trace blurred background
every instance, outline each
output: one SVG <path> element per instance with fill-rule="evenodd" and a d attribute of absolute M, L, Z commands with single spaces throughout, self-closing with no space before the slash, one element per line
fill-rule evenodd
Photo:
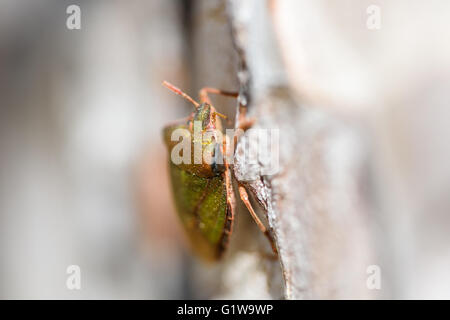
<path fill-rule="evenodd" d="M 164 125 L 191 112 L 191 107 L 160 84 L 167 79 L 194 95 L 199 86 L 209 83 L 191 84 L 189 71 L 191 52 L 185 36 L 193 24 L 188 20 L 191 7 L 186 1 L 5 1 L 0 2 L 0 94 L 1 100 L 0 131 L 0 213 L 1 236 L 0 293 L 1 298 L 179 298 L 193 296 L 188 285 L 189 268 L 180 248 L 181 230 L 173 208 L 168 184 L 166 152 L 162 142 L 161 131 Z M 80 266 L 82 274 L 82 291 L 71 291 L 66 288 L 66 268 L 72 264 Z M 81 30 L 68 30 L 66 9 L 72 3 L 81 7 Z"/>
<path fill-rule="evenodd" d="M 386 277 L 383 297 L 412 298 L 450 298 L 449 166 L 450 90 L 449 2 L 443 1 L 318 1 L 246 1 L 241 8 L 238 1 L 212 0 L 152 0 L 112 1 L 0 0 L 0 298 L 121 299 L 162 299 L 223 297 L 246 298 L 280 298 L 282 293 L 267 294 L 267 289 L 235 292 L 226 286 L 227 276 L 222 265 L 205 266 L 191 256 L 173 206 L 167 174 L 167 156 L 161 137 L 161 128 L 169 122 L 187 116 L 193 107 L 160 85 L 166 79 L 193 96 L 204 86 L 239 91 L 238 58 L 228 16 L 233 15 L 238 41 L 249 43 L 247 60 L 253 69 L 255 93 L 270 82 L 289 86 L 297 99 L 332 115 L 337 114 L 361 138 L 362 144 L 356 151 L 363 153 L 364 175 L 360 177 L 364 222 L 375 257 L 368 263 L 383 265 Z M 81 30 L 68 30 L 66 8 L 72 4 L 81 7 Z M 68 265 L 80 265 L 82 290 L 67 290 Z M 381 28 L 373 30 L 367 26 L 368 8 L 373 3 L 381 8 Z M 233 118 L 236 102 L 225 98 L 213 97 L 220 111 Z M 265 40 L 269 26 L 273 43 Z M 254 284 L 266 279 L 255 277 Z"/>

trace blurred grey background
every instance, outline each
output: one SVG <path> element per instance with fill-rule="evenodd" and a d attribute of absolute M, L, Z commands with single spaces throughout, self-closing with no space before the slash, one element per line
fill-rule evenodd
<path fill-rule="evenodd" d="M 167 79 L 182 87 L 186 85 L 186 60 L 183 42 L 183 2 L 177 1 L 2 1 L 0 5 L 0 216 L 0 298 L 180 298 L 185 296 L 182 255 L 172 253 L 179 250 L 176 238 L 179 231 L 171 205 L 166 176 L 166 159 L 160 132 L 166 122 L 185 115 L 188 110 L 184 103 L 161 87 L 162 80 Z M 66 267 L 73 264 L 81 266 L 82 291 L 71 291 L 66 288 Z M 66 9 L 69 4 L 77 4 L 81 7 L 82 30 L 66 29 Z M 150 211 L 173 218 L 162 221 L 157 217 L 153 217 L 154 242 L 147 239 L 141 240 L 147 219 L 141 217 Z"/>

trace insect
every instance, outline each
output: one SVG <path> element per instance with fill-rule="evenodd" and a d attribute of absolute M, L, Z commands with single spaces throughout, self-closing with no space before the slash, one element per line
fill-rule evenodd
<path fill-rule="evenodd" d="M 201 147 L 203 152 L 210 155 L 209 162 L 203 158 L 200 162 L 191 161 L 177 164 L 170 160 L 169 168 L 176 209 L 192 245 L 193 250 L 200 256 L 206 260 L 213 261 L 221 258 L 227 247 L 233 228 L 235 202 L 230 165 L 228 161 L 227 137 L 217 133 L 223 130 L 221 118 L 227 118 L 218 112 L 212 104 L 208 94 L 217 94 L 237 98 L 239 93 L 230 92 L 208 87 L 201 89 L 199 93 L 200 104 L 173 85 L 165 81 L 162 84 L 194 105 L 195 109 L 188 117 L 168 125 L 163 130 L 163 137 L 170 156 L 179 141 L 172 141 L 172 135 L 176 129 L 184 129 L 188 136 L 195 136 L 194 129 L 195 123 L 200 124 L 202 133 L 209 133 L 202 141 Z M 238 188 L 240 197 L 248 209 L 259 228 L 269 240 L 275 253 L 276 249 L 268 229 L 264 225 L 256 214 L 251 205 L 246 190 L 240 183 Z M 244 128 L 250 124 L 242 122 L 239 126 Z M 195 138 L 190 142 L 194 148 Z M 189 155 L 190 159 L 194 159 L 194 155 Z"/>

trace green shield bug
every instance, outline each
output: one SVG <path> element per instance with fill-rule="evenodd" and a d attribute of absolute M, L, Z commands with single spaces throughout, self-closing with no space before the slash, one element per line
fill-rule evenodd
<path fill-rule="evenodd" d="M 216 111 L 209 98 L 208 93 L 217 94 L 237 98 L 237 93 L 224 91 L 212 88 L 204 88 L 200 90 L 200 104 L 189 96 L 168 82 L 162 82 L 167 88 L 194 104 L 195 110 L 186 118 L 175 122 L 166 126 L 163 130 L 164 141 L 168 149 L 170 160 L 169 166 L 170 176 L 176 209 L 193 248 L 198 255 L 206 260 L 213 261 L 221 257 L 227 247 L 233 227 L 235 200 L 232 182 L 232 176 L 229 161 L 230 151 L 225 147 L 229 144 L 226 135 L 223 135 L 221 119 L 226 117 Z M 261 231 L 267 236 L 271 243 L 273 251 L 277 252 L 268 230 L 260 220 L 254 211 L 249 201 L 247 193 L 243 186 L 239 184 L 239 194 Z M 187 139 L 181 156 L 179 150 L 179 138 Z M 173 159 L 174 154 L 183 158 L 181 162 Z M 248 122 L 241 127 L 248 127 Z"/>

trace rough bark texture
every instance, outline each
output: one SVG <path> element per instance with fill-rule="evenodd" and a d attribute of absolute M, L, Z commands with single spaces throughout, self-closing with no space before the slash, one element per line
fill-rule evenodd
<path fill-rule="evenodd" d="M 280 252 L 285 298 L 367 298 L 386 297 L 407 298 L 448 296 L 448 247 L 449 233 L 444 230 L 448 224 L 449 199 L 443 193 L 449 185 L 450 173 L 448 167 L 449 151 L 442 135 L 448 135 L 449 65 L 449 29 L 444 27 L 449 5 L 446 1 L 435 1 L 431 6 L 418 1 L 376 1 L 348 1 L 342 2 L 281 0 L 277 1 L 229 0 L 227 4 L 233 36 L 241 62 L 239 74 L 242 101 L 248 104 L 250 115 L 257 119 L 255 128 L 280 128 L 280 171 L 275 175 L 258 177 L 258 167 L 242 161 L 244 137 L 236 155 L 235 173 L 238 180 L 244 180 L 244 172 L 255 178 L 245 183 L 265 209 Z M 381 290 L 370 290 L 367 284 L 371 264 L 381 269 Z M 370 29 L 368 25 L 372 5 L 376 5 L 382 19 L 378 29 Z M 421 15 L 424 11 L 428 12 L 427 19 Z"/>
<path fill-rule="evenodd" d="M 366 215 L 360 188 L 361 171 L 364 158 L 364 151 L 356 128 L 338 117 L 306 105 L 292 93 L 285 76 L 271 25 L 271 18 L 267 7 L 263 2 L 251 1 L 230 1 L 230 14 L 234 38 L 241 59 L 240 86 L 248 89 L 242 92 L 249 104 L 250 115 L 258 120 L 253 128 L 280 129 L 279 170 L 275 175 L 259 176 L 261 169 L 257 164 L 250 167 L 243 157 L 247 136 L 240 141 L 236 153 L 235 176 L 248 187 L 267 211 L 268 222 L 275 235 L 284 282 L 284 294 L 286 298 L 347 298 L 354 297 L 365 298 L 371 296 L 365 285 L 365 270 L 370 261 L 371 249 L 367 238 Z M 252 20 L 246 19 L 249 12 L 258 18 Z M 259 158 L 252 163 L 264 163 Z M 249 172 L 252 180 L 245 179 Z"/>

